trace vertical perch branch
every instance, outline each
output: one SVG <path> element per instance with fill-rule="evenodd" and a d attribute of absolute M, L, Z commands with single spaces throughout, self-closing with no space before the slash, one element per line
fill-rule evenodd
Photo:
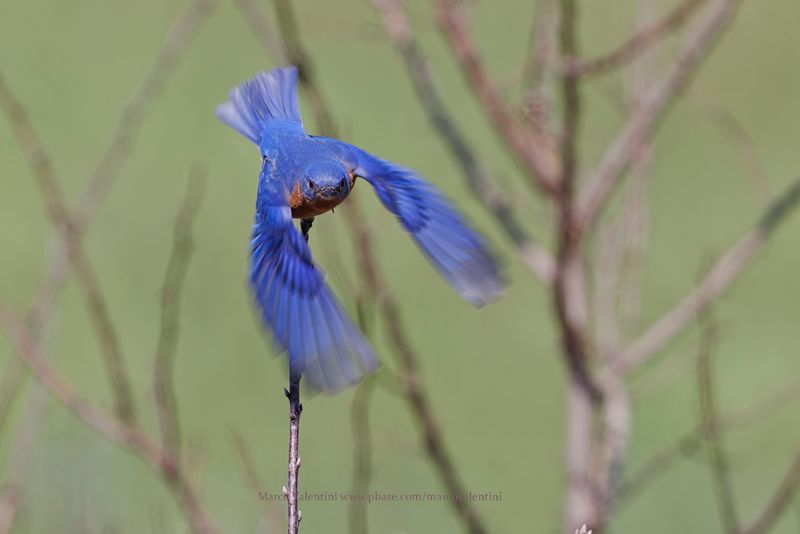
<path fill-rule="evenodd" d="M 302 410 L 302 405 L 299 397 L 300 375 L 290 371 L 290 384 L 289 389 L 284 391 L 289 403 L 289 429 L 288 488 L 284 488 L 284 493 L 286 497 L 288 506 L 288 534 L 297 534 L 299 530 L 299 525 L 301 518 L 301 514 L 298 508 L 298 476 L 301 463 L 299 455 L 299 439 L 300 417 Z"/>

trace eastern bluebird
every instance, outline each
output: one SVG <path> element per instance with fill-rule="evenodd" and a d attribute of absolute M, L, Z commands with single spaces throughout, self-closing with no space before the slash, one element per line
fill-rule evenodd
<path fill-rule="evenodd" d="M 315 267 L 307 241 L 307 234 L 314 217 L 334 208 L 350 194 L 358 177 L 372 185 L 384 206 L 395 215 L 429 260 L 450 285 L 466 300 L 479 307 L 499 297 L 503 287 L 497 264 L 487 250 L 484 239 L 468 226 L 439 190 L 409 170 L 380 159 L 356 147 L 337 140 L 307 134 L 301 120 L 296 93 L 297 71 L 293 66 L 260 73 L 232 90 L 226 101 L 215 109 L 218 118 L 259 146 L 262 162 L 258 183 L 255 220 L 251 242 L 250 286 L 257 305 L 279 349 L 288 351 L 290 376 L 297 380 L 302 375 L 317 389 L 334 392 L 376 370 L 380 366 L 370 345 L 352 322 L 325 282 L 322 272 Z M 292 217 L 301 219 L 302 234 L 293 226 Z"/>

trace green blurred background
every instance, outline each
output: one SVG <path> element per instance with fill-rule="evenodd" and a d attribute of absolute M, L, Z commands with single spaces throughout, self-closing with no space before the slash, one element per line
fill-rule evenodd
<path fill-rule="evenodd" d="M 213 516 L 230 532 L 254 532 L 263 513 L 256 494 L 246 484 L 229 435 L 234 429 L 248 441 L 268 491 L 279 492 L 286 475 L 286 408 L 282 363 L 274 359 L 250 307 L 244 280 L 258 164 L 255 147 L 216 120 L 211 112 L 231 87 L 258 70 L 272 67 L 233 2 L 221 1 L 199 33 L 146 118 L 135 147 L 86 241 L 120 331 L 145 425 L 157 432 L 151 378 L 158 331 L 159 291 L 171 246 L 173 222 L 193 164 L 208 168 L 208 190 L 195 229 L 196 248 L 185 289 L 176 377 L 184 436 L 196 460 L 203 496 Z M 385 37 L 376 12 L 366 0 L 329 1 L 296 1 L 301 30 L 345 139 L 415 169 L 436 182 L 492 239 L 509 264 L 510 286 L 503 300 L 478 312 L 464 303 L 437 276 L 364 184 L 355 190 L 377 239 L 378 258 L 401 304 L 404 321 L 423 362 L 423 375 L 447 442 L 471 492 L 502 491 L 502 501 L 476 504 L 493 532 L 558 532 L 563 494 L 564 375 L 548 295 L 517 262 L 502 235 L 471 196 L 448 151 L 421 111 L 400 59 Z M 649 323 L 692 287 L 703 267 L 755 221 L 766 200 L 752 181 L 740 155 L 696 102 L 705 97 L 732 109 L 754 141 L 774 195 L 800 170 L 800 33 L 800 4 L 793 0 L 746 1 L 733 26 L 693 85 L 692 97 L 679 102 L 658 138 L 650 192 L 651 235 L 645 268 L 644 323 Z M 188 6 L 185 1 L 0 0 L 0 66 L 45 142 L 71 202 L 75 201 L 116 127 L 122 107 L 153 60 L 174 20 Z M 164 523 L 167 532 L 187 530 L 184 519 L 160 481 L 138 460 L 101 439 L 52 401 L 32 452 L 34 463 L 17 532 L 144 532 Z M 778 231 L 765 253 L 713 311 L 720 328 L 717 356 L 720 405 L 734 411 L 799 376 L 800 215 Z M 52 234 L 33 177 L 5 119 L 0 124 L 0 299 L 23 313 L 43 276 Z M 634 380 L 635 409 L 630 461 L 634 467 L 693 427 L 699 419 L 693 362 L 697 344 L 695 331 L 669 346 L 670 366 L 657 368 Z M 463 84 L 425 2 L 411 2 L 412 21 L 448 103 L 489 168 L 514 198 L 520 214 L 538 236 L 548 234 L 548 209 L 531 194 Z M 613 532 L 721 532 L 708 465 L 701 457 L 679 460 L 669 473 L 616 512 Z M 800 444 L 799 407 L 794 403 L 760 425 L 728 435 L 737 503 L 746 521 L 760 510 Z M 378 387 L 369 410 L 374 440 L 373 491 L 396 493 L 440 490 L 404 401 Z M 349 491 L 352 470 L 351 391 L 304 401 L 301 491 Z M 526 54 L 534 2 L 504 0 L 474 2 L 473 33 L 490 70 L 514 102 L 520 100 L 520 66 Z M 72 281 L 63 294 L 52 346 L 55 364 L 95 402 L 111 407 L 108 385 L 82 297 Z M 353 311 L 354 255 L 340 213 L 319 218 L 311 239 L 314 252 L 346 306 Z M 444 503 L 381 503 L 368 505 L 371 532 L 459 532 L 460 524 Z M 610 49 L 634 24 L 634 1 L 582 1 L 581 47 L 591 55 Z M 593 163 L 622 123 L 613 95 L 621 81 L 614 77 L 588 86 L 582 156 Z M 346 532 L 345 502 L 303 502 L 304 532 Z M 9 469 L 11 442 L 25 402 L 18 402 L 0 441 L 0 479 Z M 797 532 L 798 515 L 789 512 L 774 531 Z M 393 363 L 382 327 L 375 344 L 389 366 Z M 0 370 L 14 357 L 4 337 L 0 342 Z M 314 131 L 313 117 L 303 101 L 306 125 Z"/>

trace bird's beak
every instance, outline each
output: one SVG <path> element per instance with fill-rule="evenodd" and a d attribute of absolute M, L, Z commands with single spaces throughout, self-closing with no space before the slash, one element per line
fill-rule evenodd
<path fill-rule="evenodd" d="M 325 188 L 320 190 L 319 195 L 325 200 L 331 200 L 335 199 L 339 197 L 341 192 L 338 188 Z"/>

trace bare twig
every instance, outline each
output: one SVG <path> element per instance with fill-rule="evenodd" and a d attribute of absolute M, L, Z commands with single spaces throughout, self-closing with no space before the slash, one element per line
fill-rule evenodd
<path fill-rule="evenodd" d="M 570 277 L 583 279 L 582 259 L 577 238 L 574 205 L 574 188 L 577 175 L 578 159 L 577 149 L 579 122 L 581 117 L 581 104 L 578 79 L 566 72 L 562 77 L 562 90 L 564 97 L 564 126 L 561 145 L 561 173 L 556 201 L 559 216 L 558 233 L 558 248 L 553 286 L 554 303 L 561 334 L 564 357 L 570 372 L 578 384 L 586 390 L 586 394 L 595 402 L 599 402 L 602 394 L 590 377 L 588 369 L 588 354 L 585 326 L 576 314 L 577 300 L 585 300 L 585 296 L 576 294 L 574 290 L 580 286 L 570 283 Z M 561 1 L 560 45 L 562 54 L 571 55 L 576 54 L 576 6 L 573 0 Z"/>
<path fill-rule="evenodd" d="M 684 0 L 664 16 L 640 28 L 623 43 L 613 50 L 599 57 L 585 60 L 576 60 L 572 58 L 566 58 L 568 63 L 565 67 L 577 76 L 584 77 L 593 76 L 607 73 L 620 68 L 631 62 L 653 46 L 659 43 L 662 39 L 680 29 L 690 18 L 695 11 L 703 4 L 705 0 Z"/>
<path fill-rule="evenodd" d="M 515 215 L 511 201 L 490 176 L 448 111 L 435 85 L 428 65 L 412 34 L 404 9 L 398 0 L 374 0 L 374 4 L 383 16 L 385 29 L 404 60 L 409 77 L 424 109 L 461 168 L 463 174 L 474 195 L 494 217 L 514 245 L 520 259 L 527 268 L 548 286 L 552 281 L 554 270 L 554 260 L 551 253 L 530 237 Z"/>
<path fill-rule="evenodd" d="M 741 0 L 714 0 L 708 15 L 689 37 L 671 72 L 648 93 L 638 113 L 631 116 L 619 134 L 607 149 L 593 173 L 588 177 L 579 197 L 579 218 L 582 229 L 590 227 L 599 215 L 618 182 L 621 175 L 628 166 L 646 133 L 657 129 L 665 113 L 675 101 L 689 81 L 735 13 Z"/>
<path fill-rule="evenodd" d="M 715 329 L 713 323 L 705 327 L 697 360 L 699 393 L 702 418 L 701 426 L 707 446 L 707 451 L 716 488 L 722 522 L 725 532 L 735 533 L 739 531 L 737 514 L 728 465 L 727 453 L 724 448 L 723 439 L 716 410 L 712 357 Z"/>
<path fill-rule="evenodd" d="M 181 455 L 180 423 L 174 388 L 174 368 L 178 338 L 180 307 L 180 299 L 193 248 L 192 227 L 204 195 L 206 178 L 203 170 L 194 168 L 190 177 L 185 197 L 175 221 L 173 249 L 170 257 L 161 291 L 161 316 L 160 331 L 153 369 L 154 391 L 160 427 L 162 447 L 170 451 L 175 458 L 179 460 Z"/>
<path fill-rule="evenodd" d="M 517 162 L 526 172 L 531 179 L 533 186 L 548 194 L 556 193 L 558 178 L 561 174 L 554 142 L 539 129 L 526 130 L 508 108 L 500 92 L 484 69 L 466 26 L 466 14 L 460 0 L 437 0 L 438 20 L 444 34 L 468 84 L 475 93 L 485 113 Z"/>
<path fill-rule="evenodd" d="M 162 477 L 180 505 L 193 531 L 197 533 L 213 533 L 217 530 L 199 499 L 195 490 L 178 465 L 171 457 L 168 452 L 163 450 L 136 427 L 114 418 L 92 404 L 79 393 L 77 389 L 44 358 L 37 342 L 22 322 L 6 306 L 0 305 L 0 326 L 6 333 L 19 357 L 23 359 L 37 381 L 54 397 L 84 423 L 110 442 L 123 447 L 137 455 L 156 473 Z"/>
<path fill-rule="evenodd" d="M 65 245 L 69 259 L 76 271 L 81 289 L 85 296 L 102 351 L 115 399 L 117 412 L 123 421 L 130 422 L 135 420 L 134 400 L 128 377 L 127 366 L 122 353 L 117 332 L 110 318 L 107 303 L 99 287 L 96 275 L 85 254 L 66 207 L 61 187 L 51 162 L 31 124 L 25 110 L 15 97 L 0 75 L 0 105 L 5 113 L 39 185 L 51 223 L 60 233 Z"/>
<path fill-rule="evenodd" d="M 567 387 L 567 423 L 565 464 L 568 476 L 564 507 L 565 531 L 570 532 L 585 524 L 591 529 L 599 532 L 602 527 L 599 507 L 594 492 L 591 468 L 593 441 L 594 403 L 601 401 L 601 392 L 593 382 L 588 369 L 587 329 L 588 325 L 584 265 L 582 255 L 574 228 L 574 187 L 577 176 L 578 160 L 577 146 L 581 114 L 581 102 L 578 79 L 565 72 L 561 80 L 561 90 L 564 102 L 563 127 L 560 151 L 561 155 L 559 187 L 555 200 L 558 213 L 558 249 L 553 289 L 554 306 L 561 335 L 562 354 L 569 370 L 569 379 Z M 563 0 L 560 4 L 559 44 L 562 55 L 573 56 L 577 50 L 577 8 L 575 0 Z"/>
<path fill-rule="evenodd" d="M 800 203 L 800 177 L 791 184 L 787 190 L 772 202 L 762 216 L 756 227 L 739 239 L 711 268 L 696 287 L 674 307 L 653 324 L 621 353 L 616 364 L 618 372 L 627 373 L 643 364 L 688 326 L 700 314 L 711 304 L 721 297 L 738 278 L 763 249 L 772 233 Z"/>
<path fill-rule="evenodd" d="M 351 411 L 351 421 L 354 438 L 353 461 L 354 465 L 351 495 L 365 495 L 369 490 L 369 486 L 372 470 L 372 442 L 370 432 L 369 413 L 374 387 L 374 380 L 367 380 L 355 390 Z M 366 501 L 356 498 L 349 503 L 348 512 L 349 533 L 354 534 L 365 534 L 369 533 Z"/>
<path fill-rule="evenodd" d="M 290 374 L 290 382 L 289 389 L 284 391 L 289 403 L 289 429 L 288 482 L 288 488 L 284 486 L 284 493 L 287 499 L 288 523 L 288 534 L 298 534 L 301 516 L 298 504 L 299 471 L 301 464 L 301 460 L 299 456 L 299 430 L 300 418 L 303 407 L 299 400 L 300 376 Z"/>

